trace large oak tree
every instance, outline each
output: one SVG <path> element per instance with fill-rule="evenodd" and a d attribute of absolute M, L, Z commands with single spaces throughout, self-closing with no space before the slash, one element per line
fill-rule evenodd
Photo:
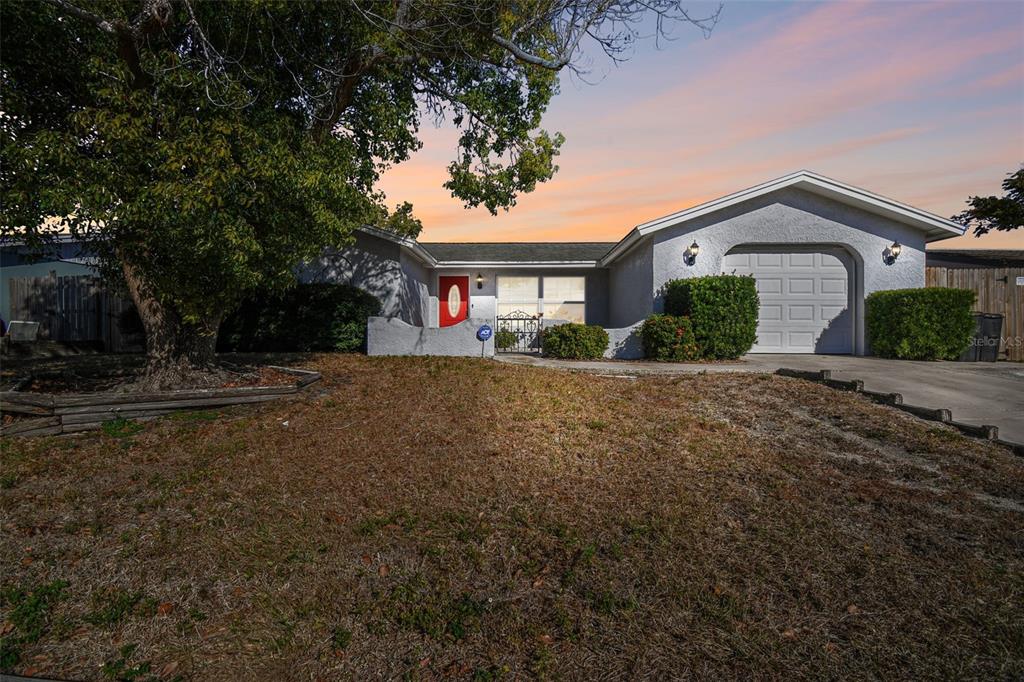
<path fill-rule="evenodd" d="M 348 0 L 340 3 L 282 0 L 52 0 L 0 3 L 2 229 L 5 235 L 40 245 L 56 231 L 67 231 L 92 244 L 107 275 L 125 283 L 146 329 L 148 364 L 142 387 L 180 383 L 212 363 L 217 330 L 223 315 L 253 289 L 289 287 L 295 264 L 347 239 L 354 227 L 367 222 L 412 235 L 420 228 L 407 203 L 389 211 L 375 185 L 382 172 L 419 149 L 417 132 L 424 116 L 447 120 L 461 131 L 446 187 L 469 206 L 483 205 L 492 212 L 514 205 L 517 195 L 552 177 L 562 136 L 541 130 L 541 117 L 557 89 L 561 69 L 580 69 L 584 42 L 619 60 L 644 33 L 663 35 L 670 22 L 691 23 L 708 32 L 718 15 L 695 19 L 675 0 Z"/>

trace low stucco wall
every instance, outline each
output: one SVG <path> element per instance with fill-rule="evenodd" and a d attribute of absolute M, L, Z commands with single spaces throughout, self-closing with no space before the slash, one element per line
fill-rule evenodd
<path fill-rule="evenodd" d="M 423 355 L 481 357 L 492 357 L 494 353 L 493 337 L 484 342 L 479 341 L 476 337 L 477 330 L 481 325 L 493 323 L 489 320 L 480 318 L 471 318 L 456 325 L 440 328 L 413 326 L 397 318 L 377 317 L 369 317 L 367 325 L 367 354 L 373 356 L 389 355 L 394 356 Z"/>
<path fill-rule="evenodd" d="M 640 359 L 644 357 L 643 347 L 640 335 L 641 323 L 629 327 L 619 328 L 610 328 L 605 330 L 609 337 L 609 344 L 604 354 L 604 358 L 627 360 Z"/>

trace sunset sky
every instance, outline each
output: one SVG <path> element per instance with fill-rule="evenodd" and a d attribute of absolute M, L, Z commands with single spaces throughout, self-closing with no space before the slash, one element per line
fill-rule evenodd
<path fill-rule="evenodd" d="M 413 159 L 388 172 L 382 184 L 390 203 L 410 200 L 424 225 L 421 241 L 615 241 L 638 223 L 805 168 L 948 217 L 961 210 L 968 195 L 1000 193 L 1000 181 L 1024 161 L 1024 2 L 843 2 L 830 4 L 726 1 L 720 24 L 708 41 L 693 27 L 679 26 L 676 40 L 657 49 L 651 41 L 642 43 L 629 61 L 617 67 L 595 54 L 587 83 L 566 73 L 543 127 L 566 135 L 556 177 L 494 218 L 484 208 L 467 210 L 442 187 L 455 147 L 455 132 L 427 124 L 422 131 L 424 147 Z M 1024 248 L 1024 231 L 944 241 L 939 247 Z M 692 3 L 695 13 L 712 6 Z"/>

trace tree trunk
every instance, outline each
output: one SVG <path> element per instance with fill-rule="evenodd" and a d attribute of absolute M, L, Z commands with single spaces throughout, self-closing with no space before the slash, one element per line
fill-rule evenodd
<path fill-rule="evenodd" d="M 194 323 L 185 321 L 179 313 L 153 296 L 135 268 L 122 259 L 122 268 L 127 286 L 145 330 L 147 359 L 144 371 L 132 387 L 139 390 L 167 390 L 218 385 L 223 377 L 216 365 L 215 350 L 218 331 L 223 314 L 211 314 Z"/>

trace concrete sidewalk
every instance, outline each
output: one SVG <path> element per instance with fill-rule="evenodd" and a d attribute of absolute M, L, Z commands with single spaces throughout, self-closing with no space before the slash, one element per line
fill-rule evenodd
<path fill-rule="evenodd" d="M 996 425 L 1002 439 L 1024 444 L 1024 363 L 989 363 L 928 362 L 889 360 L 880 358 L 831 355 L 764 354 L 748 355 L 736 362 L 699 364 L 628 361 L 565 361 L 526 355 L 498 355 L 497 360 L 510 363 L 589 372 L 607 375 L 666 375 L 705 372 L 773 372 L 782 367 L 801 370 L 831 369 L 833 378 L 843 380 L 860 379 L 867 390 L 902 393 L 906 403 L 925 407 L 950 409 L 954 420 L 976 425 Z"/>

